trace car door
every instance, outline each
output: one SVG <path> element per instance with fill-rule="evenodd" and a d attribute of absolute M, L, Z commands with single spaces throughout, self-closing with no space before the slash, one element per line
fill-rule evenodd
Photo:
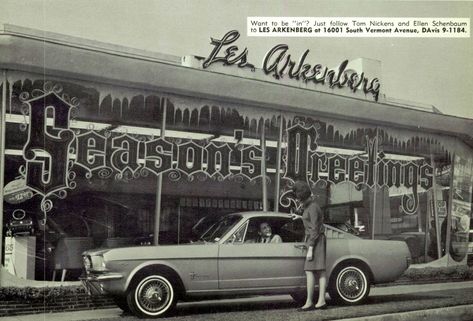
<path fill-rule="evenodd" d="M 281 217 L 270 217 L 254 217 L 248 220 L 234 235 L 229 241 L 219 246 L 218 268 L 219 272 L 219 288 L 223 289 L 289 287 L 305 285 L 305 277 L 303 269 L 305 254 L 303 247 L 301 229 L 294 227 L 297 221 L 293 221 L 289 218 Z M 262 221 L 266 221 L 276 228 L 274 234 L 280 234 L 283 243 L 258 243 L 250 242 L 250 238 L 254 228 Z"/>

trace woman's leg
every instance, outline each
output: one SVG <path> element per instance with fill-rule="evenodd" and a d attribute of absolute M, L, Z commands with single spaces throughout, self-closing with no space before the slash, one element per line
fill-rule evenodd
<path fill-rule="evenodd" d="M 325 305 L 326 303 L 325 299 L 326 285 L 327 280 L 326 279 L 326 271 L 324 270 L 320 270 L 322 271 L 317 271 L 317 272 L 319 279 L 319 293 L 318 300 L 315 306 L 315 307 L 319 307 Z"/>
<path fill-rule="evenodd" d="M 306 275 L 307 287 L 307 297 L 306 302 L 303 307 L 303 308 L 307 308 L 313 305 L 313 301 L 315 282 L 315 277 L 313 271 L 305 271 Z"/>

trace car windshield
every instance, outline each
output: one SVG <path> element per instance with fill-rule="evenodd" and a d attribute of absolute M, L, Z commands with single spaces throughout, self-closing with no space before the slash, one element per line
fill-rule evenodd
<path fill-rule="evenodd" d="M 241 215 L 227 215 L 221 218 L 208 229 L 203 233 L 199 239 L 208 242 L 217 242 L 241 219 Z"/>

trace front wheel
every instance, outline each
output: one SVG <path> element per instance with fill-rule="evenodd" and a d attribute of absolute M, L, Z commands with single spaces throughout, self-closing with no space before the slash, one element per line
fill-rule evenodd
<path fill-rule="evenodd" d="M 349 305 L 360 304 L 366 300 L 370 291 L 370 278 L 366 267 L 356 264 L 346 264 L 339 266 L 334 270 L 330 279 L 328 290 L 330 297 L 334 302 Z"/>
<path fill-rule="evenodd" d="M 141 318 L 155 318 L 170 314 L 175 307 L 177 299 L 176 292 L 170 277 L 163 274 L 154 274 L 145 276 L 135 282 L 135 284 L 128 293 L 127 298 L 127 302 L 133 314 Z"/>

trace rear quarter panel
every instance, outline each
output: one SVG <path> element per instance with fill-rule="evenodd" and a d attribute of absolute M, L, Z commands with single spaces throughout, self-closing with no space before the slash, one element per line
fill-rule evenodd
<path fill-rule="evenodd" d="M 410 258 L 410 253 L 406 243 L 399 241 L 371 240 L 357 239 L 333 239 L 328 241 L 327 254 L 327 267 L 329 276 L 336 266 L 344 261 L 351 259 L 357 259 L 366 263 L 371 270 L 373 277 L 372 283 L 379 283 L 392 282 L 401 276 L 403 272 L 407 269 L 408 265 L 407 259 Z"/>

